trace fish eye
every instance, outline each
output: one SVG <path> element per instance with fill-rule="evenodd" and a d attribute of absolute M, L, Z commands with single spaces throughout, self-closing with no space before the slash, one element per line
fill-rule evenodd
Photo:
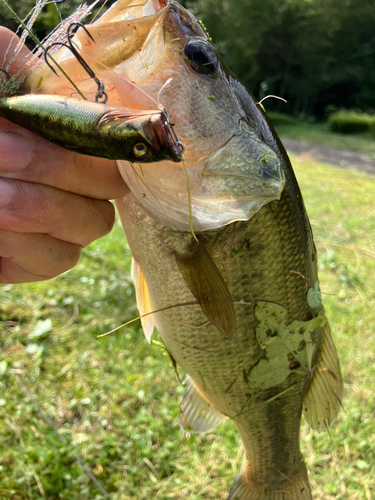
<path fill-rule="evenodd" d="M 208 43 L 203 40 L 190 40 L 185 48 L 185 54 L 187 62 L 189 63 L 193 70 L 200 74 L 211 75 L 215 73 L 217 68 L 218 63 L 218 59 L 216 54 L 213 48 Z"/>
<path fill-rule="evenodd" d="M 134 156 L 138 159 L 142 159 L 146 158 L 148 154 L 148 150 L 147 146 L 143 143 L 141 142 L 139 142 L 135 144 L 133 148 L 133 152 Z"/>

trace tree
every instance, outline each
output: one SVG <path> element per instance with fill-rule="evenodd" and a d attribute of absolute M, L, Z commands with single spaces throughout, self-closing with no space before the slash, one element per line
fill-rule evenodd
<path fill-rule="evenodd" d="M 297 115 L 323 115 L 326 105 L 333 104 L 340 106 L 365 108 L 375 108 L 375 96 L 373 90 L 375 71 L 375 40 L 373 35 L 375 27 L 375 0 L 202 0 L 186 0 L 187 7 L 202 18 L 214 40 L 215 45 L 229 66 L 255 95 L 263 97 L 265 92 L 282 96 L 288 100 L 288 105 L 281 108 Z M 284 105 L 275 102 L 273 106 L 279 108 Z"/>

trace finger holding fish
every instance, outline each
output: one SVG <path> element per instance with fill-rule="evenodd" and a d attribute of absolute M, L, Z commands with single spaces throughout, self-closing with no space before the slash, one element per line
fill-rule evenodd
<path fill-rule="evenodd" d="M 0 246 L 0 283 L 14 283 L 34 281 L 51 278 L 74 266 L 78 259 L 82 248 L 94 240 L 107 234 L 112 227 L 114 220 L 114 207 L 108 200 L 124 195 L 129 190 L 118 172 L 115 162 L 108 160 L 83 156 L 59 147 L 2 118 L 0 122 L 0 191 L 1 197 L 0 220 L 1 241 Z M 19 39 L 7 29 L 0 29 L 0 60 L 5 64 L 14 50 Z M 10 67 L 9 72 L 20 70 L 29 51 L 23 46 L 21 51 Z"/>
<path fill-rule="evenodd" d="M 8 231 L 0 229 L 0 283 L 5 284 L 11 284 L 41 281 L 53 278 L 75 266 L 80 256 L 82 246 L 64 241 L 55 238 L 47 234 L 33 233 L 25 233 L 12 231 Z"/>
<path fill-rule="evenodd" d="M 11 75 L 19 71 L 25 71 L 25 59 L 30 56 L 31 53 L 25 45 L 22 45 L 18 54 L 16 58 L 13 59 L 12 57 L 16 50 L 18 46 L 20 40 L 17 35 L 7 28 L 0 26 L 0 67 L 5 68 L 11 59 L 10 66 L 7 70 Z"/>
<path fill-rule="evenodd" d="M 78 244 L 84 247 L 96 239 L 108 233 L 112 227 L 114 220 L 114 210 L 112 204 L 105 200 L 96 200 L 39 184 L 7 179 L 1 179 L 0 188 L 2 204 L 0 210 L 0 228 L 20 232 L 49 234 L 54 237 L 68 242 Z M 69 224 L 59 222 L 68 220 Z"/>
<path fill-rule="evenodd" d="M 3 177 L 21 180 L 45 185 L 95 199 L 103 200 L 114 199 L 125 194 L 128 190 L 119 173 L 115 162 L 108 160 L 80 155 L 57 146 L 22 128 L 11 123 L 4 119 L 0 119 L 0 175 Z"/>

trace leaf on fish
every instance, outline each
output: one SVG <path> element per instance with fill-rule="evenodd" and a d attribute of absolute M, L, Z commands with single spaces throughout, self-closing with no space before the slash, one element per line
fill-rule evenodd
<path fill-rule="evenodd" d="M 320 345 L 320 329 L 328 325 L 325 316 L 318 316 L 308 321 L 294 321 L 287 326 L 287 310 L 278 304 L 263 301 L 259 301 L 256 306 L 255 313 L 258 323 L 256 330 L 257 341 L 266 354 L 252 370 L 248 379 L 250 387 L 254 388 L 266 389 L 282 383 L 293 371 L 305 376 L 313 369 L 313 362 Z"/>
<path fill-rule="evenodd" d="M 320 306 L 321 304 L 321 293 L 319 283 L 320 282 L 316 281 L 313 287 L 311 287 L 308 291 L 307 295 L 307 299 L 308 305 L 312 308 L 316 308 Z"/>
<path fill-rule="evenodd" d="M 176 261 L 187 286 L 197 300 L 203 311 L 211 323 L 230 340 L 232 339 L 235 331 L 235 326 L 236 318 L 232 299 L 222 276 L 220 272 L 207 252 L 200 238 L 198 243 L 194 242 L 188 255 L 175 254 Z"/>

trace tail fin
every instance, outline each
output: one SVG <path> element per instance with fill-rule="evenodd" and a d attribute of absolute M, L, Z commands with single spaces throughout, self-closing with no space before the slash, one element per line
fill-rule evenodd
<path fill-rule="evenodd" d="M 243 468 L 236 478 L 230 490 L 227 500 L 312 500 L 311 492 L 307 475 L 307 472 L 304 464 L 302 464 L 302 470 L 291 478 L 286 478 L 284 483 L 280 484 L 273 488 L 272 485 L 263 484 L 262 486 L 249 484 L 246 478 L 245 470 L 246 464 L 244 464 Z"/>

